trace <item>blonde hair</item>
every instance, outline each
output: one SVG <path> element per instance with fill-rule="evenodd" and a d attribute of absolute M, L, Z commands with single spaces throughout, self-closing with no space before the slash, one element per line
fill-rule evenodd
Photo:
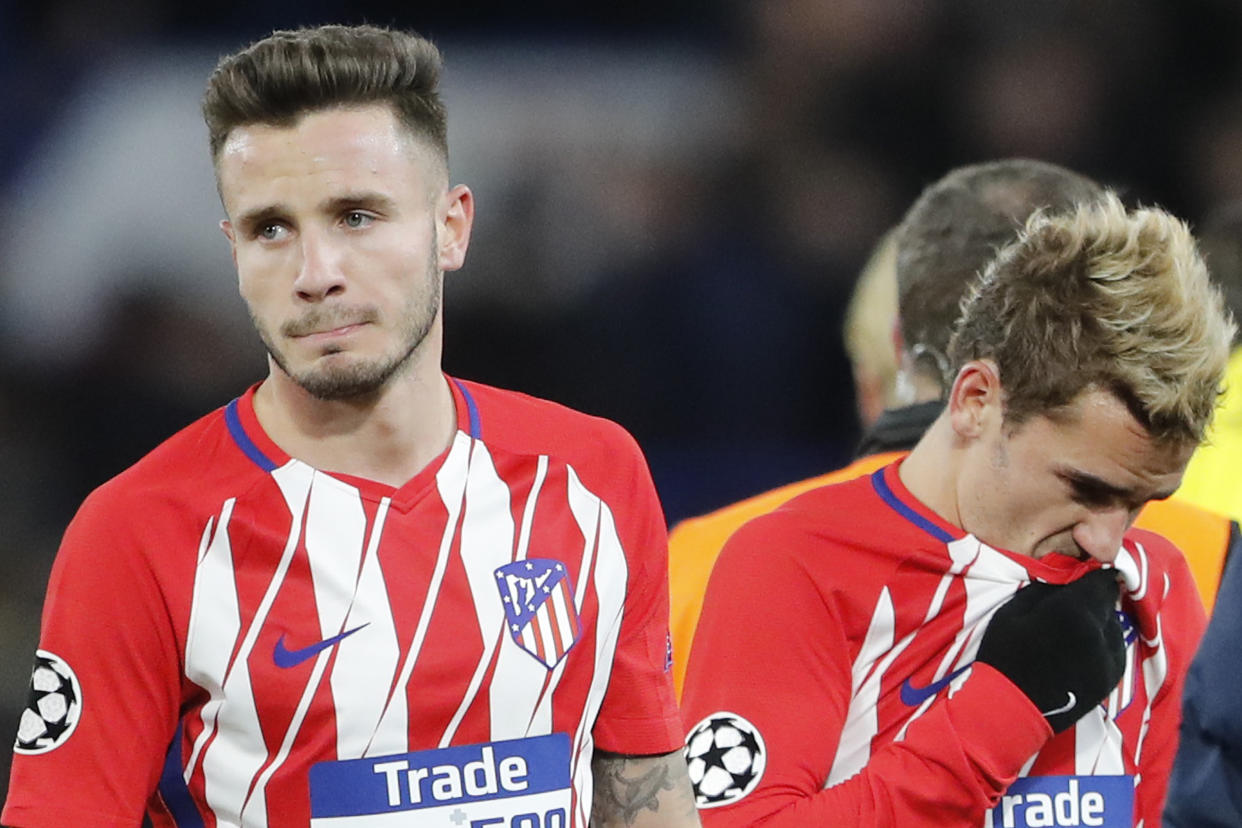
<path fill-rule="evenodd" d="M 1037 213 L 1030 218 L 1016 241 L 1003 249 L 965 296 L 948 355 L 955 370 L 971 359 L 988 358 L 996 361 L 1005 395 L 1005 421 L 1015 426 L 1034 415 L 1053 412 L 1090 387 L 1112 391 L 1158 441 L 1201 441 L 1217 401 L 1235 327 L 1184 222 L 1156 207 L 1128 211 L 1110 191 L 1101 198 L 1060 215 Z"/>
<path fill-rule="evenodd" d="M 851 364 L 860 398 L 866 391 L 878 394 L 876 402 L 882 408 L 892 407 L 897 401 L 895 390 L 899 367 L 893 335 L 897 316 L 896 239 L 894 231 L 888 231 L 877 244 L 859 276 L 846 309 L 843 330 L 844 345 Z M 873 419 L 880 412 L 861 410 L 864 420 Z M 864 401 L 860 399 L 860 409 L 864 409 Z"/>

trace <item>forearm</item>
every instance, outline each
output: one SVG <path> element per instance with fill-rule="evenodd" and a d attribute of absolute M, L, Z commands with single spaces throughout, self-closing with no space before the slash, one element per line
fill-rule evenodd
<path fill-rule="evenodd" d="M 593 828 L 689 828 L 700 825 L 683 755 L 679 750 L 667 754 L 651 756 L 629 756 L 598 751 L 592 763 L 594 790 L 590 823 Z"/>
<path fill-rule="evenodd" d="M 979 675 L 973 676 L 953 698 L 939 701 L 908 729 L 905 740 L 878 748 L 858 774 L 827 789 L 809 791 L 766 777 L 759 789 L 732 806 L 702 811 L 704 825 L 738 827 L 761 824 L 767 828 L 830 824 L 841 828 L 934 825 L 944 828 L 976 828 L 1030 758 L 1051 738 L 1051 731 L 1025 697 L 1000 674 L 978 665 Z M 768 774 L 779 773 L 779 768 L 769 768 Z"/>

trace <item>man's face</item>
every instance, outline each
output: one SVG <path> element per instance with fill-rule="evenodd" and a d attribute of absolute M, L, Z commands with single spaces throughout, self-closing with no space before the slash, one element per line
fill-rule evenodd
<path fill-rule="evenodd" d="M 438 365 L 440 304 L 443 271 L 459 268 L 464 258 L 472 212 L 470 192 L 463 187 L 447 189 L 443 165 L 433 152 L 403 129 L 388 106 L 372 105 L 312 112 L 288 128 L 257 124 L 233 129 L 221 151 L 217 167 L 220 189 L 228 219 L 221 225 L 232 246 L 241 290 L 257 329 L 276 367 L 309 393 L 323 399 L 348 399 L 373 393 L 401 371 L 421 349 L 432 349 Z"/>
<path fill-rule="evenodd" d="M 1054 552 L 1111 563 L 1120 547 L 1122 536 L 1146 501 L 1166 497 L 1176 489 L 1194 446 L 1189 444 L 1165 445 L 1156 443 L 1115 394 L 1090 388 L 1054 416 L 1036 415 L 1016 428 L 1006 426 L 999 415 L 989 418 L 968 453 L 957 481 L 961 526 L 992 546 L 1037 557 Z"/>

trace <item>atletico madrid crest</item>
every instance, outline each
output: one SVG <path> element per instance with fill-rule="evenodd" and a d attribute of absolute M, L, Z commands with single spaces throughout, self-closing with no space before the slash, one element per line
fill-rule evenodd
<path fill-rule="evenodd" d="M 580 636 L 580 621 L 574 601 L 573 588 L 565 565 L 558 560 L 533 558 L 512 562 L 496 569 L 495 573 L 510 636 L 522 648 L 550 669 L 556 666 Z"/>

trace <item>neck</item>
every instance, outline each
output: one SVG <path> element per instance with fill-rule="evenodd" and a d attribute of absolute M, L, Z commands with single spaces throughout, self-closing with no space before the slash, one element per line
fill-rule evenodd
<path fill-rule="evenodd" d="M 946 410 L 936 419 L 898 468 L 899 478 L 910 494 L 946 521 L 963 529 L 958 499 L 957 478 L 961 451 Z"/>
<path fill-rule="evenodd" d="M 322 470 L 352 475 L 398 487 L 411 479 L 449 446 L 456 428 L 456 414 L 452 394 L 437 360 L 420 360 L 418 353 L 378 391 L 359 399 L 323 400 L 311 396 L 274 364 L 253 398 L 256 417 L 268 436 L 290 456 Z"/>

